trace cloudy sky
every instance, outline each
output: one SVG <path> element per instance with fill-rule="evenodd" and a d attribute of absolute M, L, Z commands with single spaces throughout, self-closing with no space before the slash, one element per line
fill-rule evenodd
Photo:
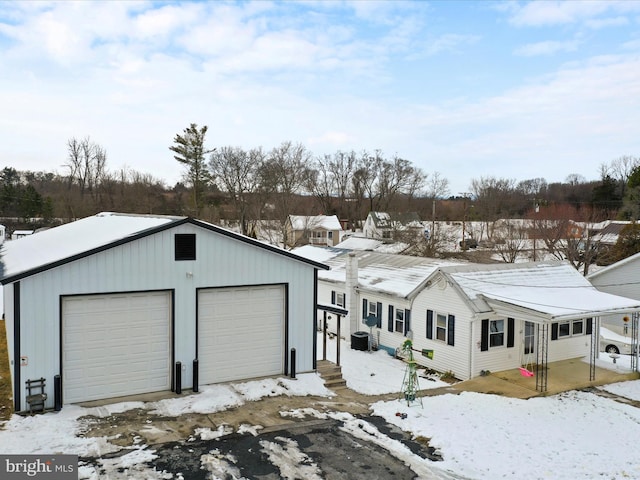
<path fill-rule="evenodd" d="M 314 155 L 332 154 L 339 150 L 381 150 L 386 157 L 404 157 L 428 173 L 438 171 L 450 181 L 452 195 L 468 190 L 471 179 L 485 176 L 562 181 L 572 172 L 597 180 L 600 165 L 625 155 L 640 156 L 640 1 L 533 2 L 449 1 L 391 2 L 144 2 L 128 1 L 0 2 L 0 167 L 64 173 L 68 139 L 88 137 L 107 151 L 109 170 L 129 168 L 156 176 L 171 186 L 183 173 L 169 149 L 175 135 L 192 123 L 208 126 L 207 146 L 263 147 L 267 151 L 286 140 L 304 144 Z"/>

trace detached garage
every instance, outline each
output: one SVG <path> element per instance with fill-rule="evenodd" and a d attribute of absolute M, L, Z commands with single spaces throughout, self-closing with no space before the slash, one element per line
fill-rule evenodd
<path fill-rule="evenodd" d="M 104 213 L 6 243 L 0 256 L 1 275 L 15 408 L 16 412 L 28 410 L 26 381 L 45 378 L 46 408 L 60 409 L 63 405 L 154 392 L 186 389 L 208 384 L 288 373 L 290 349 L 297 350 L 297 372 L 315 370 L 315 309 L 317 293 L 317 270 L 329 267 L 216 226 L 186 217 L 177 217 Z"/>

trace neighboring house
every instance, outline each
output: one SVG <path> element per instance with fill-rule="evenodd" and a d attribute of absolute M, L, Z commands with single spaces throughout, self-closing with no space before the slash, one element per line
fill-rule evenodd
<path fill-rule="evenodd" d="M 286 222 L 287 240 L 287 245 L 290 247 L 309 244 L 320 246 L 333 246 L 340 242 L 343 231 L 341 224 L 336 215 L 330 216 L 321 215 L 313 216 L 289 215 Z"/>
<path fill-rule="evenodd" d="M 592 237 L 591 239 L 592 243 L 607 247 L 614 246 L 617 242 L 620 234 L 623 229 L 632 222 L 626 221 L 606 221 L 601 227 L 590 229 Z"/>
<path fill-rule="evenodd" d="M 375 212 L 371 211 L 368 215 L 363 227 L 363 233 L 365 237 L 377 239 L 392 240 L 397 233 L 409 233 L 417 235 L 424 235 L 424 227 L 417 213 L 416 212 L 400 213 Z"/>
<path fill-rule="evenodd" d="M 15 411 L 27 411 L 25 381 L 44 377 L 48 396 L 46 407 L 59 409 L 64 404 L 160 391 L 176 391 L 221 382 L 288 373 L 291 348 L 297 351 L 296 370 L 300 372 L 315 370 L 316 271 L 327 266 L 205 222 L 184 217 L 104 213 L 60 226 L 4 245 L 0 265 Z"/>
<path fill-rule="evenodd" d="M 334 250 L 332 258 L 322 257 L 331 270 L 319 272 L 318 299 L 323 304 L 343 302 L 350 315 L 341 332 L 346 338 L 356 330 L 368 330 L 363 320 L 370 316 L 376 319 L 373 343 L 393 353 L 408 337 L 412 338 L 418 364 L 443 372 L 452 372 L 458 379 L 470 379 L 488 371 L 503 371 L 537 363 L 546 369 L 546 363 L 573 358 L 592 357 L 590 349 L 592 332 L 598 332 L 599 316 L 640 311 L 640 301 L 600 292 L 568 263 L 478 264 L 454 264 L 432 259 L 366 252 L 347 252 Z M 308 252 L 300 251 L 302 255 L 311 256 Z"/>
<path fill-rule="evenodd" d="M 633 255 L 594 272 L 587 276 L 588 280 L 600 291 L 612 294 L 640 300 L 640 253 Z M 618 314 L 602 317 L 603 322 L 607 327 L 619 334 L 629 334 L 631 329 L 631 318 L 625 318 L 626 314 Z"/>
<path fill-rule="evenodd" d="M 15 240 L 29 236 L 33 234 L 35 232 L 32 230 L 14 230 L 11 236 L 11 240 Z"/>

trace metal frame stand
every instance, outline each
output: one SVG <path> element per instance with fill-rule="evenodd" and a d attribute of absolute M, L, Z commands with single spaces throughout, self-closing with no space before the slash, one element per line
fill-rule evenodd
<path fill-rule="evenodd" d="M 416 367 L 417 363 L 414 358 L 411 340 L 407 340 L 403 343 L 402 352 L 408 355 L 408 359 L 406 360 L 407 366 L 403 380 L 402 389 L 403 399 L 410 405 L 415 402 L 419 401 L 421 406 L 423 407 L 422 398 L 417 396 L 419 389 L 418 377 Z"/>
<path fill-rule="evenodd" d="M 549 325 L 546 322 L 539 325 L 536 346 L 536 391 L 547 392 L 548 360 Z"/>
<path fill-rule="evenodd" d="M 586 319 L 591 320 L 592 324 L 591 333 L 592 331 L 590 342 L 590 375 L 589 380 L 594 382 L 596 375 L 596 360 L 598 359 L 599 351 L 598 345 L 599 333 L 599 318 Z"/>

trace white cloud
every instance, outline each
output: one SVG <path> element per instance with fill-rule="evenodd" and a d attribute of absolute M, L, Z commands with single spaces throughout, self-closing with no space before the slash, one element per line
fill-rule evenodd
<path fill-rule="evenodd" d="M 629 13 L 640 11 L 640 3 L 635 1 L 604 0 L 582 1 L 532 1 L 522 5 L 514 4 L 510 5 L 511 16 L 510 21 L 515 26 L 545 26 L 569 24 L 585 21 L 609 12 Z"/>
<path fill-rule="evenodd" d="M 579 41 L 567 41 L 563 42 L 555 41 L 545 41 L 524 45 L 517 48 L 514 53 L 517 55 L 531 57 L 529 56 L 550 55 L 560 52 L 568 52 L 575 51 L 579 45 Z"/>

